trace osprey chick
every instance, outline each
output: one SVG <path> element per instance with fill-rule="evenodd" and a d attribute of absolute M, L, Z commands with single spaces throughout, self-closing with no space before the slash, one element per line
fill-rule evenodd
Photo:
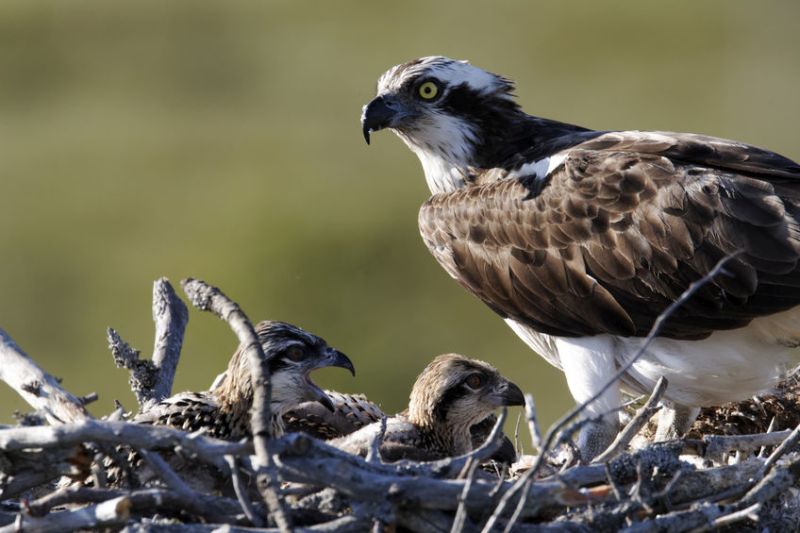
<path fill-rule="evenodd" d="M 739 252 L 725 267 L 727 272 L 702 288 L 665 323 L 660 335 L 623 378 L 622 387 L 633 394 L 648 393 L 662 374 L 670 381 L 657 437 L 665 438 L 682 432 L 695 418 L 699 408 L 743 399 L 771 389 L 797 360 L 800 337 L 800 166 L 783 156 L 739 142 L 685 133 L 593 130 L 527 115 L 514 100 L 511 81 L 463 62 L 441 57 L 424 57 L 391 68 L 378 79 L 378 96 L 362 109 L 363 136 L 384 128 L 392 129 L 420 159 L 432 196 L 421 208 L 418 225 L 429 250 L 450 275 L 502 317 L 529 346 L 565 373 L 572 396 L 580 403 L 597 393 L 615 371 L 636 353 L 657 317 L 694 281 L 700 279 L 723 257 Z M 603 423 L 585 426 L 578 442 L 586 460 L 602 450 L 615 435 L 619 421 L 613 411 L 621 405 L 620 388 L 614 386 L 588 408 L 590 417 L 603 417 Z"/>
<path fill-rule="evenodd" d="M 294 325 L 273 321 L 262 321 L 255 328 L 268 362 L 272 389 L 271 410 L 273 437 L 284 434 L 283 414 L 305 401 L 317 401 L 331 411 L 335 408 L 329 397 L 310 379 L 309 374 L 315 369 L 332 366 L 344 368 L 355 374 L 353 365 L 349 358 L 342 353 L 328 346 L 324 340 Z M 133 421 L 139 423 L 167 425 L 190 431 L 205 429 L 209 436 L 229 440 L 236 440 L 250 436 L 250 414 L 253 397 L 253 385 L 248 359 L 240 346 L 231 358 L 225 375 L 221 382 L 210 391 L 181 393 L 160 402 L 145 412 L 136 416 Z"/>
<path fill-rule="evenodd" d="M 301 432 L 325 440 L 330 440 L 348 435 L 387 416 L 378 405 L 372 402 L 364 394 L 350 394 L 327 390 L 325 392 L 332 402 L 333 410 L 323 407 L 319 402 L 305 402 L 290 410 L 283 417 L 286 432 Z M 498 419 L 491 414 L 470 428 L 473 449 L 481 446 L 488 438 Z M 516 448 L 505 435 L 500 449 L 491 456 L 490 461 L 511 466 L 517 459 Z"/>
<path fill-rule="evenodd" d="M 386 431 L 380 451 L 383 460 L 390 462 L 406 459 L 421 461 L 428 461 L 465 454 L 481 443 L 475 443 L 471 428 L 481 423 L 499 407 L 525 404 L 523 394 L 517 386 L 503 377 L 489 364 L 454 354 L 438 355 L 418 377 L 412 389 L 408 409 L 402 413 L 387 420 Z M 345 437 L 333 440 L 332 444 L 348 452 L 364 456 L 368 453 L 373 438 L 380 428 L 380 423 L 373 423 Z"/>

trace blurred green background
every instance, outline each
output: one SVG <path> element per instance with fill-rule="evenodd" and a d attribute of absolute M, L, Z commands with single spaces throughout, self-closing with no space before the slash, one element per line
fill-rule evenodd
<path fill-rule="evenodd" d="M 99 393 L 94 413 L 109 413 L 115 398 L 134 408 L 125 371 L 115 368 L 106 346 L 105 327 L 112 326 L 147 356 L 152 348 L 151 284 L 157 277 L 199 277 L 221 287 L 256 320 L 271 318 L 293 322 L 321 335 L 353 358 L 359 371 L 356 380 L 337 368 L 318 372 L 317 381 L 328 387 L 365 392 L 391 412 L 403 408 L 414 377 L 434 355 L 451 350 L 487 360 L 535 396 L 545 425 L 571 405 L 563 376 L 529 351 L 500 320 L 448 278 L 425 249 L 416 228 L 417 209 L 428 195 L 418 160 L 391 133 L 377 134 L 367 148 L 358 123 L 361 106 L 372 97 L 377 77 L 389 66 L 421 55 L 442 54 L 464 59 L 517 80 L 519 98 L 528 112 L 599 129 L 656 129 L 700 132 L 747 141 L 800 160 L 800 3 L 731 1 L 679 2 L 436 2 L 70 1 L 4 0 L 0 12 L 0 325 L 35 359 L 76 394 Z M 175 390 L 204 389 L 223 368 L 237 343 L 225 325 L 210 315 L 192 311 Z M 0 387 L 0 422 L 26 406 L 4 385 Z"/>

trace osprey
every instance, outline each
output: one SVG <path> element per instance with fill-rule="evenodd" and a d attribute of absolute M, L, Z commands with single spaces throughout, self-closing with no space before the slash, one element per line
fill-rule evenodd
<path fill-rule="evenodd" d="M 506 379 L 492 365 L 457 354 L 444 354 L 435 358 L 422 372 L 414 383 L 406 410 L 387 420 L 386 429 L 379 453 L 384 461 L 393 462 L 404 459 L 419 461 L 429 461 L 465 454 L 483 444 L 492 428 L 484 422 L 498 407 L 524 405 L 524 397 L 518 386 Z M 380 422 L 375 422 L 348 435 L 331 441 L 331 444 L 350 453 L 366 456 L 380 428 Z M 506 439 L 505 454 L 510 463 L 514 461 L 513 445 Z M 482 434 L 474 432 L 477 425 Z"/>
<path fill-rule="evenodd" d="M 318 402 L 331 412 L 335 409 L 332 399 L 309 378 L 310 373 L 319 368 L 338 367 L 346 369 L 355 375 L 353 363 L 345 354 L 331 347 L 321 338 L 295 325 L 276 321 L 262 321 L 255 328 L 265 356 L 268 362 L 271 384 L 271 429 L 273 437 L 281 436 L 285 431 L 284 414 L 306 401 Z M 209 436 L 227 440 L 237 440 L 250 436 L 250 424 L 253 395 L 253 383 L 249 363 L 245 350 L 240 346 L 231 358 L 223 378 L 211 390 L 202 392 L 183 392 L 158 403 L 148 410 L 133 417 L 136 423 L 173 426 L 188 431 L 205 430 Z"/>
<path fill-rule="evenodd" d="M 513 98 L 513 82 L 464 62 L 442 57 L 424 57 L 390 68 L 378 81 L 377 97 L 363 108 L 362 127 L 367 143 L 371 132 L 391 128 L 420 159 L 432 196 L 421 208 L 418 227 L 429 250 L 450 275 L 502 317 L 529 346 L 564 372 L 572 395 L 578 403 L 589 399 L 639 349 L 655 320 L 690 284 L 707 274 L 720 259 L 738 252 L 724 267 L 727 272 L 705 285 L 669 319 L 656 339 L 622 379 L 621 389 L 634 395 L 649 392 L 662 374 L 669 382 L 656 437 L 667 438 L 683 432 L 696 417 L 700 407 L 744 399 L 772 388 L 797 360 L 800 335 L 800 166 L 783 156 L 739 142 L 695 134 L 636 131 L 596 131 L 526 114 Z M 614 386 L 588 407 L 588 415 L 596 421 L 583 427 L 578 443 L 586 460 L 600 452 L 617 432 L 621 387 Z"/>
<path fill-rule="evenodd" d="M 333 409 L 316 402 L 304 402 L 285 413 L 283 417 L 285 431 L 306 433 L 316 438 L 327 440 L 343 437 L 351 434 L 364 427 L 389 417 L 378 405 L 372 402 L 364 394 L 351 394 L 325 390 L 325 395 L 332 401 Z M 495 415 L 491 414 L 479 422 L 469 426 L 472 443 L 472 449 L 476 449 L 486 442 L 497 421 Z M 517 459 L 516 449 L 509 438 L 504 435 L 499 449 L 490 457 L 490 461 L 511 466 Z M 442 377 L 448 377 L 441 369 L 438 374 Z M 403 412 L 399 416 L 407 417 L 409 413 Z M 459 367 L 444 367 L 457 371 Z M 372 428 L 380 428 L 379 425 Z"/>
<path fill-rule="evenodd" d="M 276 321 L 262 321 L 255 328 L 268 365 L 271 384 L 271 436 L 278 437 L 285 433 L 284 415 L 290 410 L 307 401 L 317 402 L 332 412 L 335 407 L 331 398 L 308 377 L 314 370 L 327 367 L 341 367 L 356 375 L 353 363 L 345 354 L 331 347 L 321 338 L 295 325 Z M 132 421 L 139 424 L 169 426 L 192 432 L 203 431 L 207 436 L 234 441 L 251 437 L 250 423 L 254 388 L 250 365 L 243 346 L 239 346 L 231 358 L 226 371 L 208 391 L 196 392 L 186 391 L 163 400 L 133 417 Z M 149 468 L 141 469 L 141 455 L 133 450 L 127 457 L 127 468 L 117 461 L 107 462 L 107 476 L 114 486 L 122 485 L 126 476 L 135 473 L 137 479 L 128 479 L 133 485 L 150 481 L 154 474 Z M 208 473 L 207 465 L 200 465 L 179 453 L 168 455 L 173 469 L 183 472 L 191 471 L 192 484 L 199 490 L 217 491 L 222 488 L 217 485 L 218 477 Z"/>

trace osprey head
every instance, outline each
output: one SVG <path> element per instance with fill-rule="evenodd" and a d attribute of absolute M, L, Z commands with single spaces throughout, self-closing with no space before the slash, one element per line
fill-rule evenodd
<path fill-rule="evenodd" d="M 317 401 L 330 410 L 335 410 L 332 401 L 310 378 L 311 372 L 317 369 L 332 366 L 344 368 L 355 375 L 354 365 L 346 355 L 331 347 L 321 338 L 294 325 L 276 321 L 262 321 L 255 328 L 262 346 L 269 369 L 272 391 L 271 403 L 278 414 L 306 401 Z M 217 389 L 222 398 L 241 396 L 252 390 L 252 383 L 249 362 L 240 346 L 230 362 L 224 379 Z"/>
<path fill-rule="evenodd" d="M 378 79 L 377 96 L 363 108 L 361 119 L 365 140 L 369 143 L 371 133 L 386 128 L 394 130 L 420 158 L 426 167 L 426 158 L 438 158 L 449 166 L 464 172 L 468 167 L 482 165 L 478 154 L 480 145 L 489 141 L 494 133 L 502 133 L 509 121 L 515 119 L 521 112 L 512 95 L 513 85 L 509 80 L 476 67 L 465 61 L 459 61 L 439 56 L 433 56 L 418 59 L 392 67 Z"/>
<path fill-rule="evenodd" d="M 439 356 L 426 367 L 417 379 L 412 390 L 408 411 L 409 417 L 413 423 L 425 426 L 467 430 L 473 425 L 483 420 L 499 407 L 505 406 L 524 405 L 524 397 L 518 386 L 506 379 L 493 367 L 487 363 L 455 354 L 447 354 Z"/>

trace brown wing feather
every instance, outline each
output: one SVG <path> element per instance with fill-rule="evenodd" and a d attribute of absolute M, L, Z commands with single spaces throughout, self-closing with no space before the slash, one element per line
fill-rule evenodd
<path fill-rule="evenodd" d="M 743 252 L 726 267 L 730 275 L 717 277 L 671 318 L 662 334 L 677 338 L 701 338 L 716 330 L 744 326 L 754 317 L 784 310 L 800 303 L 800 166 L 782 156 L 743 144 L 698 135 L 636 132 L 608 133 L 567 150 L 564 163 L 553 172 L 544 186 L 532 176 L 501 180 L 435 196 L 423 205 L 419 219 L 422 236 L 435 257 L 456 280 L 500 314 L 552 335 L 577 336 L 605 333 L 645 336 L 657 316 L 694 281 L 700 278 L 721 258 L 735 251 Z"/>

